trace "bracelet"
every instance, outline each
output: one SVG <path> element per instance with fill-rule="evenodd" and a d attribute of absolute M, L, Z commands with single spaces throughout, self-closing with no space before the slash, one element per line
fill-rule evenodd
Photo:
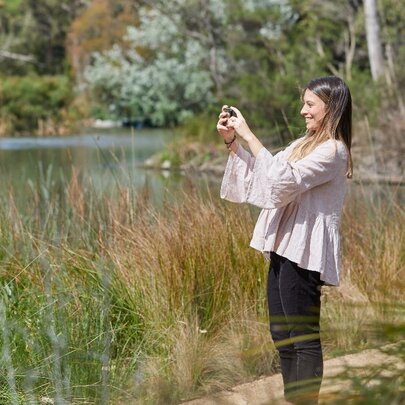
<path fill-rule="evenodd" d="M 235 134 L 233 138 L 230 142 L 226 142 L 224 139 L 224 142 L 228 149 L 229 149 L 230 145 L 236 140 L 236 136 Z"/>

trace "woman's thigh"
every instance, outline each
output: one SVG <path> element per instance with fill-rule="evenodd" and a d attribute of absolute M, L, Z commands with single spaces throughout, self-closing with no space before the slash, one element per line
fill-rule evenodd
<path fill-rule="evenodd" d="M 279 259 L 280 257 L 273 252 L 271 252 L 271 261 L 268 275 L 267 286 L 267 298 L 270 323 L 270 331 L 274 342 L 278 342 L 290 338 L 290 333 L 287 322 L 281 299 L 280 290 L 280 264 Z"/>
<path fill-rule="evenodd" d="M 320 302 L 321 288 L 320 273 L 300 268 L 298 265 L 285 258 L 281 257 L 280 260 L 279 286 L 281 304 L 289 326 L 291 336 L 296 336 L 311 333 L 319 333 Z"/>

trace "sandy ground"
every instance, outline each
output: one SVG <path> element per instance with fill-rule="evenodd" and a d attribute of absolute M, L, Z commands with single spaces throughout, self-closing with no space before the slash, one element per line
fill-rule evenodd
<path fill-rule="evenodd" d="M 269 405 L 273 404 L 281 405 L 286 403 L 283 400 L 283 390 L 281 373 L 273 376 L 260 379 L 253 382 L 236 386 L 229 390 L 220 392 L 213 395 L 182 403 L 182 405 Z M 398 364 L 398 358 L 387 355 L 376 349 L 371 349 L 359 353 L 347 355 L 325 361 L 324 366 L 324 378 L 320 395 L 320 403 L 327 403 L 329 398 L 335 393 L 347 387 L 343 382 L 338 384 L 332 379 L 348 367 L 353 368 L 358 368 L 362 374 L 366 373 L 370 366 L 385 364 L 391 363 L 400 368 L 405 370 L 405 364 L 402 363 Z"/>

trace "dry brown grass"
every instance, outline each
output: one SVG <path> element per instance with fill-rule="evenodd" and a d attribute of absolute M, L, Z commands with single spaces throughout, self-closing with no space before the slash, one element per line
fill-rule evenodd
<path fill-rule="evenodd" d="M 161 209 L 151 208 L 146 189 L 142 198 L 135 198 L 129 189 L 123 187 L 111 196 L 89 195 L 76 176 L 65 189 L 67 210 L 57 210 L 61 202 L 50 198 L 46 203 L 39 193 L 34 196 L 26 218 L 11 202 L 1 213 L 3 246 L 7 244 L 12 257 L 4 274 L 12 269 L 19 277 L 27 304 L 33 306 L 29 291 L 43 291 L 43 270 L 35 258 L 40 252 L 55 272 L 53 276 L 62 290 L 70 296 L 65 315 L 67 331 L 80 329 L 84 317 L 92 334 L 75 334 L 75 339 L 92 341 L 105 332 L 99 324 L 99 311 L 107 301 L 112 335 L 111 362 L 115 384 L 124 387 L 116 396 L 135 404 L 167 404 L 231 386 L 275 371 L 277 363 L 268 328 L 266 297 L 266 280 L 268 264 L 259 253 L 248 247 L 255 219 L 248 207 L 226 203 L 215 197 L 186 194 L 176 203 L 168 203 Z M 374 203 L 359 196 L 347 200 L 342 221 L 342 283 L 341 288 L 324 288 L 322 318 L 327 356 L 340 352 L 357 350 L 374 344 L 376 335 L 373 324 L 384 322 L 394 324 L 403 317 L 404 248 L 403 208 L 392 199 L 387 203 Z M 48 218 L 45 226 L 36 216 L 43 208 L 43 204 L 48 204 Z M 23 311 L 16 318 L 27 319 L 28 315 Z M 85 307 L 90 302 L 94 309 Z"/>

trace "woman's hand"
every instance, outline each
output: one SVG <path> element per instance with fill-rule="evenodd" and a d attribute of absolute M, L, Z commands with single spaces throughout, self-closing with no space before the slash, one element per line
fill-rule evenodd
<path fill-rule="evenodd" d="M 223 105 L 222 107 L 222 111 L 219 116 L 219 119 L 217 125 L 217 129 L 218 133 L 222 136 L 225 142 L 230 142 L 233 138 L 235 133 L 234 129 L 227 126 L 229 118 L 229 113 L 225 112 L 224 109 L 229 107 L 227 105 Z"/>
<path fill-rule="evenodd" d="M 227 128 L 235 130 L 238 135 L 247 142 L 250 142 L 254 136 L 252 132 L 246 122 L 243 116 L 240 111 L 236 108 L 235 107 L 231 107 L 235 112 L 236 113 L 236 117 L 230 117 L 228 120 L 227 124 Z"/>
<path fill-rule="evenodd" d="M 235 153 L 238 146 L 237 142 L 232 142 L 235 136 L 235 132 L 243 139 L 247 142 L 250 149 L 254 156 L 257 156 L 260 151 L 263 147 L 261 143 L 251 131 L 246 122 L 243 116 L 239 110 L 234 107 L 230 107 L 235 111 L 236 117 L 230 117 L 230 114 L 223 110 L 229 106 L 224 105 L 221 112 L 217 125 L 217 129 L 219 133 L 223 138 L 225 142 L 229 144 L 231 142 L 230 146 L 227 147 Z"/>

